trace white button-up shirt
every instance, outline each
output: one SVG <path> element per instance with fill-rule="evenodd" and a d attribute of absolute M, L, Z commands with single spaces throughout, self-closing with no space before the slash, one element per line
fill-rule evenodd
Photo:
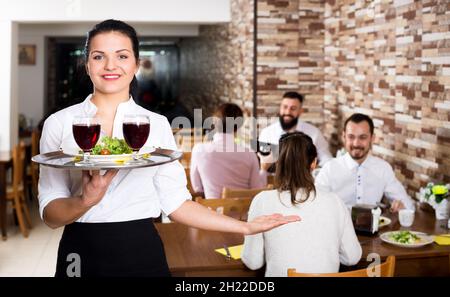
<path fill-rule="evenodd" d="M 364 162 L 360 165 L 347 153 L 344 155 L 336 158 L 328 162 L 319 172 L 315 180 L 316 186 L 320 187 L 337 194 L 345 203 L 349 208 L 356 204 L 367 204 L 374 205 L 382 199 L 384 194 L 388 200 L 400 200 L 408 209 L 414 209 L 414 202 L 408 195 L 402 185 L 395 176 L 394 172 L 389 163 L 379 158 L 369 154 Z"/>
<path fill-rule="evenodd" d="M 318 156 L 319 164 L 321 167 L 328 161 L 332 158 L 327 142 L 318 128 L 308 123 L 298 120 L 296 131 L 302 132 L 311 137 L 313 142 L 316 147 Z M 258 139 L 258 141 L 268 143 L 274 144 L 278 145 L 280 137 L 287 132 L 283 130 L 279 121 L 277 121 L 262 130 Z"/>
<path fill-rule="evenodd" d="M 135 220 L 160 216 L 161 210 L 167 215 L 173 212 L 186 200 L 192 199 L 187 189 L 185 172 L 181 164 L 176 161 L 159 166 L 119 171 L 112 181 L 103 199 L 77 220 L 77 222 L 115 222 Z M 84 102 L 71 106 L 52 115 L 45 121 L 40 142 L 40 153 L 45 153 L 61 149 L 65 151 L 75 151 L 79 150 L 72 133 L 72 122 L 75 115 L 95 115 L 98 109 L 91 101 L 91 95 Z M 68 170 L 40 166 L 39 193 L 39 207 L 41 218 L 45 208 L 52 200 L 80 195 L 82 190 L 81 170 Z M 145 146 L 150 146 L 176 150 L 176 146 L 170 125 L 164 116 L 149 111 L 139 106 L 131 99 L 119 105 L 114 120 L 112 136 L 123 139 L 122 124 L 124 114 L 144 114 L 149 116 L 151 125 L 149 136 Z"/>

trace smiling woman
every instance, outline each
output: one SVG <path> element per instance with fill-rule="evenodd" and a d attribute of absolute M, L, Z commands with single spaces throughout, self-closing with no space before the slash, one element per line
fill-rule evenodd
<path fill-rule="evenodd" d="M 249 234 L 265 231 L 289 222 L 299 220 L 298 216 L 269 215 L 256 218 L 250 222 L 244 222 L 220 215 L 192 201 L 186 185 L 185 171 L 178 161 L 156 167 L 133 170 L 108 171 L 102 176 L 99 171 L 73 171 L 42 167 L 39 183 L 39 193 L 40 213 L 46 224 L 53 228 L 66 226 L 59 245 L 56 276 L 65 277 L 70 275 L 93 276 L 170 276 L 161 239 L 153 224 L 153 218 L 159 217 L 162 211 L 175 221 L 199 228 L 211 230 Z M 142 108 L 134 102 L 132 94 L 136 83 L 135 75 L 139 64 L 139 44 L 134 28 L 121 21 L 108 20 L 98 24 L 88 33 L 85 49 L 86 70 L 93 84 L 93 92 L 82 103 L 68 107 L 52 115 L 45 121 L 41 139 L 41 154 L 62 149 L 71 151 L 79 149 L 72 134 L 72 121 L 74 117 L 80 115 L 98 118 L 101 124 L 101 136 L 123 139 L 123 125 L 126 115 L 142 115 L 149 118 L 152 126 L 144 146 L 177 150 L 170 125 L 165 117 Z M 70 262 L 74 255 L 80 260 L 75 263 Z"/>
<path fill-rule="evenodd" d="M 130 89 L 130 82 L 133 82 L 138 69 L 138 58 L 133 53 L 133 46 L 130 39 L 121 33 L 113 32 L 98 35 L 91 39 L 90 47 L 92 48 L 87 59 L 86 70 L 92 81 L 95 86 L 95 92 L 102 95 L 113 94 L 123 94 L 122 96 L 126 97 L 129 90 L 132 90 L 132 85 Z"/>
<path fill-rule="evenodd" d="M 139 43 L 136 33 L 133 28 L 124 23 L 119 23 L 112 20 L 107 20 L 91 30 L 85 44 L 85 57 L 86 71 L 94 85 L 94 95 L 107 96 L 112 94 L 124 98 L 135 95 L 137 88 L 137 80 L 135 76 L 139 68 Z"/>

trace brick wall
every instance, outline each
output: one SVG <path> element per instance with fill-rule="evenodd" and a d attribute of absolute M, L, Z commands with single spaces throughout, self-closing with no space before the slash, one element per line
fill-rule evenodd
<path fill-rule="evenodd" d="M 272 0 L 258 0 L 257 5 L 257 115 L 277 116 L 280 101 L 283 93 L 287 91 L 298 91 L 306 96 L 304 106 L 305 112 L 302 118 L 319 126 L 323 124 L 323 83 L 324 75 L 323 71 L 324 61 L 323 54 L 324 26 L 323 21 L 324 1 L 309 0 L 276 1 Z"/>
<path fill-rule="evenodd" d="M 392 1 L 327 1 L 325 8 L 325 94 L 324 98 L 326 126 L 325 132 L 328 138 L 332 137 L 336 145 L 342 126 L 342 120 L 354 112 L 362 112 L 371 116 L 375 121 L 377 141 L 372 151 L 393 165 L 397 175 L 407 187 L 410 194 L 415 195 L 420 187 L 430 180 L 450 182 L 450 15 L 445 12 L 450 10 L 450 1 L 426 1 L 398 0 Z"/>
<path fill-rule="evenodd" d="M 306 95 L 305 112 L 302 118 L 319 126 L 330 143 L 333 153 L 342 146 L 340 139 L 344 119 L 354 112 L 361 112 L 370 115 L 375 121 L 377 139 L 373 149 L 374 153 L 390 162 L 400 180 L 407 185 L 408 192 L 414 196 L 420 186 L 431 180 L 450 182 L 450 16 L 450 0 L 425 1 L 397 0 L 370 1 L 354 0 L 341 1 L 335 0 L 320 1 L 294 0 L 290 1 L 258 0 L 257 5 L 257 53 L 257 116 L 272 116 L 277 114 L 281 94 L 288 90 L 297 90 Z"/>
<path fill-rule="evenodd" d="M 401 0 L 365 1 L 359 0 L 257 0 L 257 117 L 276 117 L 282 93 L 291 90 L 296 90 L 306 95 L 304 120 L 311 122 L 321 128 L 334 153 L 341 146 L 340 137 L 343 122 L 352 112 L 362 112 L 371 116 L 375 122 L 377 139 L 373 151 L 393 165 L 398 177 L 407 187 L 409 193 L 414 196 L 420 186 L 431 180 L 450 182 L 450 14 L 450 4 L 448 0 L 423 1 Z M 203 95 L 192 96 L 192 107 L 206 106 L 209 111 L 220 101 L 231 101 L 243 106 L 250 116 L 253 106 L 252 100 L 253 34 L 253 1 L 232 0 L 233 21 L 227 25 L 201 27 L 202 45 L 184 44 L 190 48 L 191 62 L 184 66 L 192 75 L 186 82 L 187 87 L 202 91 Z"/>
<path fill-rule="evenodd" d="M 228 24 L 218 25 L 201 25 L 199 37 L 183 39 L 180 43 L 180 68 L 182 100 L 190 110 L 197 108 L 202 108 L 204 117 L 210 116 L 216 107 L 222 102 L 233 102 L 242 107 L 248 115 L 252 114 L 253 108 L 253 40 L 254 0 L 231 0 L 232 21 Z"/>

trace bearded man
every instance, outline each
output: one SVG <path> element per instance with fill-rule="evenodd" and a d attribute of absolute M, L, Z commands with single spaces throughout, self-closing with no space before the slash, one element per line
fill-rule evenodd
<path fill-rule="evenodd" d="M 259 143 L 266 143 L 274 145 L 278 145 L 281 136 L 287 133 L 298 131 L 310 136 L 316 148 L 318 155 L 319 166 L 322 166 L 333 157 L 329 151 L 328 144 L 319 129 L 312 125 L 301 120 L 300 117 L 303 112 L 303 108 L 302 107 L 304 99 L 302 95 L 296 92 L 288 92 L 283 95 L 279 110 L 279 121 L 272 124 L 262 130 L 258 139 Z M 275 161 L 272 155 L 268 156 L 260 156 L 261 160 L 261 165 L 263 169 L 269 168 L 271 163 Z"/>

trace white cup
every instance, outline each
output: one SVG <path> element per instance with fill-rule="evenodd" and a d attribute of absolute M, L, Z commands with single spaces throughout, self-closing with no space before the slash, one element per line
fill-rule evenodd
<path fill-rule="evenodd" d="M 415 213 L 414 210 L 406 209 L 401 209 L 399 212 L 399 221 L 401 226 L 405 227 L 409 227 L 413 224 L 414 220 Z"/>

